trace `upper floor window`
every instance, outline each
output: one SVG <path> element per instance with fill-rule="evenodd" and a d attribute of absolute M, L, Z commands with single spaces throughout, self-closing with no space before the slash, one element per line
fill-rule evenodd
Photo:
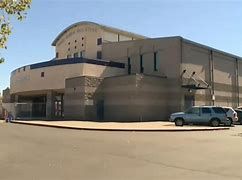
<path fill-rule="evenodd" d="M 97 59 L 102 59 L 102 52 L 101 51 L 97 51 Z"/>
<path fill-rule="evenodd" d="M 56 58 L 60 57 L 59 56 L 59 53 L 57 51 L 56 53 Z"/>
<path fill-rule="evenodd" d="M 154 52 L 154 71 L 158 71 L 157 64 L 157 52 Z"/>
<path fill-rule="evenodd" d="M 140 73 L 144 73 L 143 60 L 143 55 L 140 55 Z"/>
<path fill-rule="evenodd" d="M 98 38 L 97 41 L 97 45 L 101 45 L 102 43 L 102 38 Z"/>
<path fill-rule="evenodd" d="M 44 77 L 44 72 L 41 72 L 41 77 Z"/>
<path fill-rule="evenodd" d="M 85 51 L 81 51 L 80 53 L 80 57 L 85 57 Z"/>

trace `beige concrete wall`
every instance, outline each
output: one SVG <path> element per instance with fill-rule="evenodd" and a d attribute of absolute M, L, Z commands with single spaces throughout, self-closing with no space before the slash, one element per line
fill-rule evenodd
<path fill-rule="evenodd" d="M 236 93 L 236 80 L 235 73 L 236 63 L 235 59 L 218 53 L 214 53 L 214 81 L 215 87 L 214 85 L 215 93 L 215 104 L 218 105 L 228 106 L 235 107 L 237 106 Z"/>
<path fill-rule="evenodd" d="M 131 69 L 132 73 L 140 73 L 140 55 L 143 55 L 143 59 L 144 73 L 146 74 L 153 75 L 166 76 L 170 78 L 177 78 L 180 73 L 180 39 L 176 37 L 172 38 L 161 38 L 151 39 L 132 41 L 127 41 L 116 43 L 108 43 L 103 45 L 103 58 L 106 59 L 126 63 L 127 66 L 127 60 L 129 56 L 131 60 Z M 154 71 L 154 52 L 157 52 L 158 71 Z"/>
<path fill-rule="evenodd" d="M 125 69 L 104 66 L 84 63 L 80 64 L 75 64 L 63 65 L 53 66 L 35 69 L 31 69 L 28 65 L 25 70 L 26 71 L 20 70 L 20 72 L 16 71 L 11 77 L 10 88 L 11 86 L 11 94 L 21 92 L 50 90 L 65 89 L 65 79 L 68 78 L 80 76 L 86 76 L 105 77 L 125 74 Z M 41 72 L 44 72 L 44 77 L 41 77 Z"/>
<path fill-rule="evenodd" d="M 116 121 L 140 121 L 163 120 L 168 120 L 170 113 L 175 112 L 180 110 L 179 98 L 180 94 L 180 90 L 177 86 L 177 81 L 171 81 L 167 79 L 158 77 L 142 75 L 130 75 L 128 76 L 113 77 L 104 79 L 103 87 L 104 101 L 104 113 L 105 120 Z"/>
<path fill-rule="evenodd" d="M 64 113 L 66 119 L 92 120 L 107 121 L 140 121 L 163 120 L 168 120 L 169 114 L 180 110 L 179 97 L 181 95 L 180 90 L 177 86 L 176 80 L 170 81 L 164 78 L 144 75 L 130 75 L 128 76 L 123 76 L 103 78 L 87 77 L 83 77 L 71 78 L 66 80 Z M 98 119 L 99 115 L 98 116 L 97 105 L 99 100 L 103 100 L 104 104 L 104 119 Z"/>
<path fill-rule="evenodd" d="M 197 90 L 194 92 L 195 96 L 195 105 L 208 105 L 212 104 L 212 99 L 213 83 L 214 85 L 214 91 L 215 99 L 214 104 L 220 106 L 225 106 L 238 107 L 238 92 L 236 68 L 237 68 L 236 62 L 236 58 L 233 56 L 198 44 L 185 41 L 183 44 L 182 61 L 181 72 L 186 69 L 186 72 L 183 76 L 183 83 L 187 82 L 189 78 L 193 71 L 197 74 L 193 77 L 197 80 L 202 84 L 204 84 L 195 76 L 197 75 L 204 80 L 210 85 L 210 89 L 204 90 Z M 240 60 L 238 60 L 239 64 L 238 65 L 238 80 L 239 84 L 242 84 L 242 63 L 240 66 Z M 213 76 L 214 82 L 210 82 L 212 78 L 211 66 L 213 66 Z M 191 79 L 190 83 L 194 81 Z M 241 98 L 242 96 L 242 90 L 241 92 Z M 212 55 L 210 54 L 212 50 Z"/>
<path fill-rule="evenodd" d="M 202 87 L 206 87 L 206 85 L 202 80 L 211 85 L 210 80 L 211 76 L 210 71 L 210 50 L 195 45 L 187 42 L 183 42 L 182 47 L 182 57 L 181 74 L 185 69 L 186 71 L 182 76 L 182 82 L 184 85 L 187 84 L 196 84 L 200 83 Z M 192 92 L 195 96 L 195 105 L 211 105 L 211 93 L 210 89 L 205 89 L 207 90 L 199 90 Z M 189 94 L 188 89 L 184 89 L 184 96 L 185 94 Z M 191 77 L 193 72 L 196 74 L 192 77 L 196 80 L 194 82 L 194 80 L 189 77 Z"/>

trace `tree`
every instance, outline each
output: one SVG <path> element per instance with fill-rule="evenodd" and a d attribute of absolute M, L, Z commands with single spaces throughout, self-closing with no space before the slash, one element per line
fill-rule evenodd
<path fill-rule="evenodd" d="M 6 44 L 8 40 L 8 38 L 12 31 L 12 27 L 11 26 L 10 21 L 12 17 L 15 17 L 20 21 L 24 19 L 26 14 L 26 10 L 30 8 L 30 3 L 31 5 L 32 0 L 0 0 L 0 23 L 0 48 L 8 49 Z M 4 62 L 4 58 L 2 56 L 0 59 L 0 63 Z"/>

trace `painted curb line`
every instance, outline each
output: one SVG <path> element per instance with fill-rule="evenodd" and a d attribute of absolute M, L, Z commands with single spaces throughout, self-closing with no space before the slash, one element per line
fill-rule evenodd
<path fill-rule="evenodd" d="M 231 128 L 229 127 L 224 127 L 214 128 L 206 129 L 208 128 L 192 129 L 193 128 L 189 129 L 117 129 L 101 128 L 97 128 L 79 127 L 61 126 L 56 125 L 42 124 L 37 124 L 29 122 L 25 122 L 13 121 L 11 123 L 26 125 L 30 125 L 46 127 L 58 128 L 65 129 L 82 130 L 99 131 L 133 131 L 150 132 L 163 132 L 174 132 L 191 131 L 211 131 L 224 130 L 228 130 Z"/>

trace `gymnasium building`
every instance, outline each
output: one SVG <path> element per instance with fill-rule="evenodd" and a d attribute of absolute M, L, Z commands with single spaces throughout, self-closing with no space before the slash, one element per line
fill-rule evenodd
<path fill-rule="evenodd" d="M 242 105 L 242 64 L 241 57 L 231 54 L 179 37 L 150 38 L 119 29 L 85 21 L 71 25 L 61 32 L 52 43 L 56 51 L 56 57 L 51 60 L 20 67 L 11 73 L 10 96 L 3 104 L 13 104 L 7 107 L 16 119 L 41 119 L 52 120 L 56 119 L 75 120 L 112 121 L 144 121 L 167 120 L 171 113 L 183 110 L 193 105 L 219 105 L 235 107 Z"/>

